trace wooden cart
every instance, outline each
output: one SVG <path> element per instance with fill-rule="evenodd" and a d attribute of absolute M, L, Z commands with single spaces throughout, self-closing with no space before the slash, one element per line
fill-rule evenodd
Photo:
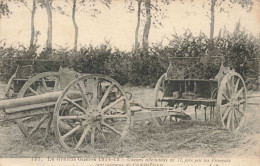
<path fill-rule="evenodd" d="M 245 120 L 245 113 L 247 105 L 247 93 L 245 83 L 241 76 L 229 67 L 223 67 L 224 57 L 175 57 L 171 59 L 171 63 L 166 73 L 161 76 L 158 81 L 155 88 L 155 107 L 172 107 L 180 109 L 185 113 L 188 106 L 194 106 L 194 118 L 197 119 L 197 111 L 199 108 L 203 108 L 205 120 L 213 120 L 222 127 L 231 130 L 237 130 L 241 127 Z M 195 68 L 200 66 L 199 71 L 204 72 L 200 76 L 207 74 L 207 65 L 213 63 L 220 66 L 220 68 L 216 76 L 211 78 L 192 78 L 194 73 L 192 72 L 197 69 Z M 167 117 L 157 118 L 158 124 L 163 124 Z M 187 116 L 169 116 L 172 121 L 172 117 L 184 119 L 191 118 Z"/>
<path fill-rule="evenodd" d="M 11 77 L 8 82 L 5 91 L 5 97 L 8 98 L 15 98 L 22 87 L 29 78 L 36 74 L 41 73 L 47 70 L 48 71 L 58 72 L 60 65 L 64 64 L 63 63 L 63 61 L 59 60 L 35 59 L 16 59 L 17 67 L 15 72 Z M 47 67 L 51 66 L 51 70 Z M 47 68 L 48 69 L 44 69 L 46 66 Z"/>

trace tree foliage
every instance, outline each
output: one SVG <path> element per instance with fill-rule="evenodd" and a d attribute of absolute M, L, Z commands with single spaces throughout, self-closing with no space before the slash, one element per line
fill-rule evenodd
<path fill-rule="evenodd" d="M 213 37 L 214 39 L 215 21 L 215 13 L 218 8 L 219 12 L 223 12 L 228 13 L 229 9 L 232 8 L 233 8 L 233 6 L 237 4 L 241 6 L 243 8 L 247 9 L 248 12 L 251 11 L 253 5 L 253 1 L 251 0 L 209 0 L 203 3 L 203 7 L 204 9 L 207 5 L 209 9 L 207 15 L 210 19 L 210 49 L 213 50 L 214 48 L 214 44 Z"/>
<path fill-rule="evenodd" d="M 9 8 L 8 3 L 11 1 L 9 0 L 0 0 L 0 18 L 3 16 L 9 16 L 7 15 L 11 14 L 11 12 Z"/>

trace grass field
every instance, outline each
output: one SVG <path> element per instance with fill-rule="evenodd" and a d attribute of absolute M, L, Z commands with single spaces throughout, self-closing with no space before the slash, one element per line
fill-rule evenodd
<path fill-rule="evenodd" d="M 240 157 L 238 156 L 245 157 L 249 156 L 256 157 L 260 155 L 259 150 L 260 126 L 259 107 L 254 105 L 249 105 L 247 111 L 247 119 L 243 128 L 238 132 L 232 132 L 219 129 L 204 122 L 191 121 L 169 122 L 163 126 L 159 126 L 155 120 L 136 122 L 130 131 L 125 140 L 121 142 L 115 141 L 103 144 L 102 148 L 96 146 L 92 147 L 90 146 L 85 148 L 80 151 L 71 151 L 67 152 L 63 150 L 56 140 L 53 133 L 49 135 L 47 141 L 44 141 L 42 135 L 38 135 L 32 140 L 25 138 L 16 125 L 10 122 L 1 123 L 0 130 L 0 157 L 84 157 L 166 157 Z M 140 103 L 145 106 L 150 105 L 152 101 L 151 98 L 152 88 L 128 87 L 124 87 L 125 90 L 131 92 L 133 95 L 133 102 Z M 148 122 L 152 122 L 148 126 Z"/>

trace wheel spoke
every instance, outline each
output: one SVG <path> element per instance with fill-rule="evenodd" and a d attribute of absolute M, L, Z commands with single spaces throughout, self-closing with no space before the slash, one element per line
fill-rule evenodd
<path fill-rule="evenodd" d="M 24 118 L 21 119 L 22 122 L 25 122 L 32 119 L 33 118 L 35 117 L 33 115 L 32 117 L 28 117 Z"/>
<path fill-rule="evenodd" d="M 231 90 L 230 83 L 228 82 L 226 82 L 226 89 L 228 97 L 231 98 L 232 92 L 231 94 Z"/>
<path fill-rule="evenodd" d="M 95 139 L 94 141 L 95 137 L 95 133 L 96 127 L 92 127 L 91 136 L 91 145 L 93 146 L 95 142 Z"/>
<path fill-rule="evenodd" d="M 82 96 L 83 102 L 84 104 L 85 102 L 87 108 L 88 106 L 89 108 L 90 104 L 85 94 L 86 90 L 85 89 L 84 84 L 85 83 L 82 82 L 78 83 L 78 86 Z"/>
<path fill-rule="evenodd" d="M 167 116 L 165 116 L 163 122 L 165 122 L 167 118 Z M 171 116 L 170 119 L 171 121 Z"/>
<path fill-rule="evenodd" d="M 67 97 L 66 97 L 63 99 L 69 102 L 79 109 L 85 112 L 86 114 L 86 112 L 85 108 L 84 108 L 72 100 Z"/>
<path fill-rule="evenodd" d="M 49 89 L 47 87 L 47 86 L 46 82 L 44 78 L 41 79 L 42 83 L 42 84 L 45 90 Z"/>
<path fill-rule="evenodd" d="M 60 82 L 60 80 L 58 76 L 55 80 L 54 89 L 54 91 L 58 90 Z"/>
<path fill-rule="evenodd" d="M 234 89 L 234 84 L 235 86 L 234 80 L 234 76 L 232 76 L 231 79 L 231 85 L 233 91 Z M 234 92 L 235 91 L 231 92 L 234 93 Z"/>
<path fill-rule="evenodd" d="M 41 125 L 49 116 L 48 114 L 45 114 L 40 120 L 36 126 L 31 130 L 29 134 L 31 135 L 37 130 L 38 130 Z"/>
<path fill-rule="evenodd" d="M 100 123 L 103 125 L 117 134 L 121 136 L 121 132 L 111 126 L 104 122 Z"/>
<path fill-rule="evenodd" d="M 232 125 L 232 130 L 236 129 L 235 128 L 235 124 L 234 123 L 235 121 L 234 116 L 234 112 L 236 111 L 232 110 L 231 114 L 232 113 L 231 119 L 232 123 L 231 121 Z"/>
<path fill-rule="evenodd" d="M 104 120 L 105 119 L 110 118 L 127 118 L 127 115 L 125 114 L 121 115 L 103 115 Z"/>
<path fill-rule="evenodd" d="M 236 96 L 236 98 L 240 96 L 241 92 L 245 89 L 244 88 L 243 86 L 236 94 L 235 98 Z"/>
<path fill-rule="evenodd" d="M 244 115 L 245 114 L 238 109 L 240 108 L 236 108 L 237 113 L 238 111 L 243 117 Z"/>
<path fill-rule="evenodd" d="M 226 109 L 226 110 L 223 116 L 222 117 L 222 118 L 223 123 L 225 119 L 229 112 L 230 112 L 231 108 L 230 108 Z"/>
<path fill-rule="evenodd" d="M 223 105 L 220 106 L 223 107 L 228 107 L 232 104 L 229 103 L 227 103 Z"/>
<path fill-rule="evenodd" d="M 120 98 L 115 101 L 111 103 L 107 106 L 100 110 L 102 110 L 102 112 L 103 112 L 109 109 L 121 101 L 125 99 L 124 95 L 123 97 L 122 95 Z"/>
<path fill-rule="evenodd" d="M 229 113 L 227 121 L 227 129 L 229 129 L 230 125 L 231 117 L 232 113 L 232 109 L 230 112 L 229 110 Z"/>
<path fill-rule="evenodd" d="M 237 91 L 240 80 L 239 78 L 236 82 L 234 90 L 234 93 L 238 92 Z"/>
<path fill-rule="evenodd" d="M 97 107 L 100 109 L 101 107 L 102 109 L 103 104 L 108 96 L 113 87 L 114 87 L 114 83 L 110 84 L 110 85 L 107 89 L 100 102 Z"/>
<path fill-rule="evenodd" d="M 93 92 L 92 101 L 92 105 L 95 106 L 97 105 L 98 99 L 98 82 L 97 78 L 94 78 L 92 86 Z"/>
<path fill-rule="evenodd" d="M 28 88 L 30 92 L 31 92 L 35 95 L 39 95 L 37 92 L 30 87 Z"/>
<path fill-rule="evenodd" d="M 21 120 L 19 118 L 16 122 L 18 125 L 23 134 L 28 138 L 30 138 L 30 133 L 29 135 L 28 131 Z"/>
<path fill-rule="evenodd" d="M 78 125 L 75 127 L 67 133 L 65 135 L 61 136 L 61 139 L 64 141 L 67 137 L 71 135 L 81 128 L 81 127 L 82 126 Z"/>
<path fill-rule="evenodd" d="M 237 125 L 238 123 L 238 119 L 236 114 L 236 110 L 234 110 L 234 119 L 236 122 Z"/>
<path fill-rule="evenodd" d="M 84 119 L 84 116 L 59 116 L 58 119 L 61 120 L 65 120 L 63 119 L 67 120 L 65 119 L 72 119 L 70 120 L 75 119 L 73 120 L 80 119 Z"/>
<path fill-rule="evenodd" d="M 230 98 L 227 97 L 226 94 L 222 93 L 222 95 L 226 100 L 230 101 Z"/>
<path fill-rule="evenodd" d="M 76 149 L 78 149 L 81 145 L 82 144 L 84 139 L 89 131 L 91 127 L 89 124 L 84 130 L 75 148 Z"/>

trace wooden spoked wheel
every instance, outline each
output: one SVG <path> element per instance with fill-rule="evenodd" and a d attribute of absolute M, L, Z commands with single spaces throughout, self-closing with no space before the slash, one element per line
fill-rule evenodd
<path fill-rule="evenodd" d="M 52 92 L 60 90 L 60 73 L 56 72 L 44 72 L 46 73 L 41 73 L 30 78 L 23 86 L 16 97 L 19 98 L 30 96 L 34 96 L 50 92 Z M 24 118 L 16 120 L 17 123 L 20 129 L 25 136 L 29 138 L 45 124 L 45 129 L 47 130 L 49 129 L 52 118 L 52 116 L 49 109 L 52 109 L 50 108 L 39 108 L 45 111 L 47 113 L 45 114 L 37 115 Z"/>
<path fill-rule="evenodd" d="M 165 80 L 166 76 L 166 73 L 162 75 L 157 82 L 154 90 L 154 106 L 157 107 L 166 107 L 168 106 L 168 102 L 164 101 L 162 101 L 163 95 L 163 84 Z M 160 117 L 156 118 L 156 119 L 159 124 L 159 125 L 163 125 L 167 117 Z"/>
<path fill-rule="evenodd" d="M 55 107 L 53 118 L 54 128 L 55 134 L 62 147 L 66 150 L 70 150 L 72 149 L 79 150 L 90 145 L 98 146 L 105 142 L 116 141 L 114 140 L 120 139 L 126 135 L 130 124 L 130 106 L 125 93 L 120 85 L 114 80 L 108 77 L 100 75 L 84 75 L 71 83 L 66 87 L 61 95 L 60 95 Z"/>
<path fill-rule="evenodd" d="M 229 72 L 223 79 L 220 84 L 217 97 L 217 122 L 224 128 L 230 130 L 239 130 L 244 123 L 246 118 L 245 114 L 247 105 L 247 95 L 245 83 L 243 79 L 239 74 L 234 72 Z"/>
<path fill-rule="evenodd" d="M 16 74 L 13 74 L 9 80 L 6 87 L 5 93 L 5 97 L 9 99 L 10 98 L 14 98 L 15 97 L 14 94 L 14 79 L 16 78 Z"/>

